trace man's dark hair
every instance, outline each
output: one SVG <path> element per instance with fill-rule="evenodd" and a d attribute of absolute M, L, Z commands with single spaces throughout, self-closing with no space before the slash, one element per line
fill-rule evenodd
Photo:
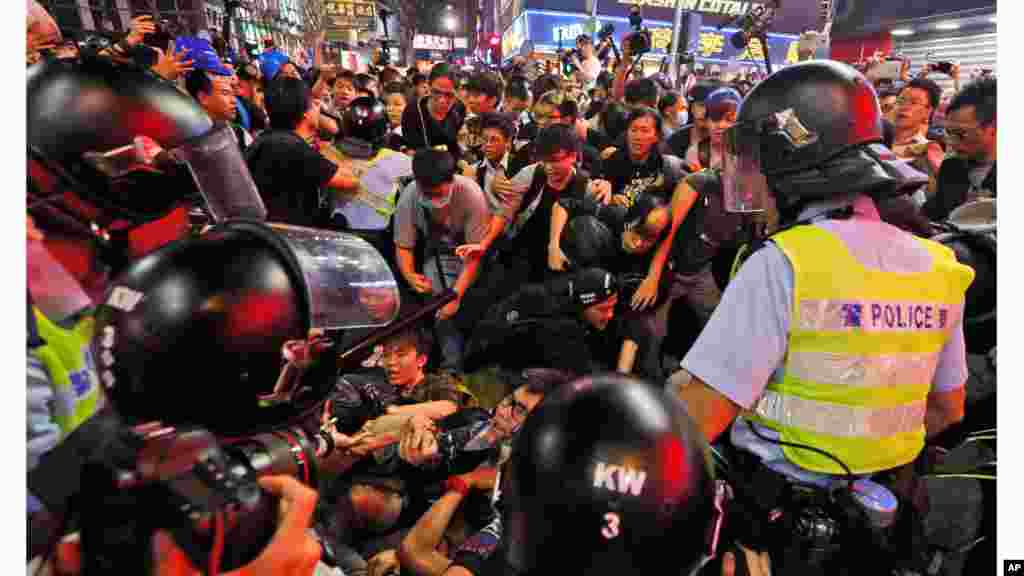
<path fill-rule="evenodd" d="M 394 94 L 401 94 L 408 102 L 409 98 L 409 92 L 405 84 L 401 82 L 390 82 L 383 86 L 382 96 L 386 96 Z"/>
<path fill-rule="evenodd" d="M 628 112 L 625 106 L 618 102 L 610 102 L 605 107 L 600 116 L 601 124 L 606 135 L 614 141 L 618 139 L 626 130 L 628 126 Z"/>
<path fill-rule="evenodd" d="M 546 74 L 539 77 L 533 84 L 531 88 L 531 92 L 536 95 L 541 95 L 551 91 L 562 91 L 562 80 L 559 76 L 552 74 Z"/>
<path fill-rule="evenodd" d="M 412 162 L 413 173 L 415 180 L 420 187 L 430 189 L 442 184 L 453 180 L 455 172 L 455 161 L 452 155 L 446 151 L 430 149 L 421 149 L 416 152 Z"/>
<path fill-rule="evenodd" d="M 663 113 L 666 108 L 673 107 L 677 105 L 681 97 L 676 91 L 669 91 L 663 94 L 658 104 L 658 111 Z"/>
<path fill-rule="evenodd" d="M 499 131 L 504 135 L 506 139 L 511 140 L 516 132 L 514 120 L 505 114 L 494 112 L 481 114 L 481 131 L 489 129 L 494 129 Z"/>
<path fill-rule="evenodd" d="M 250 73 L 250 69 L 258 70 L 258 64 L 255 64 L 251 63 L 246 63 L 240 66 L 236 70 L 236 74 L 240 81 L 255 82 L 259 80 L 259 75 Z"/>
<path fill-rule="evenodd" d="M 565 98 L 558 107 L 560 116 L 563 121 L 568 118 L 571 118 L 574 122 L 579 116 L 579 111 L 577 102 L 570 98 Z"/>
<path fill-rule="evenodd" d="M 927 93 L 930 105 L 933 111 L 937 109 L 941 100 L 942 90 L 936 82 L 925 78 L 916 78 L 905 84 L 904 89 L 918 89 Z"/>
<path fill-rule="evenodd" d="M 312 95 L 309 87 L 303 80 L 284 76 L 278 76 L 271 81 L 265 96 L 265 103 L 272 129 L 279 130 L 292 130 L 296 128 L 312 104 Z"/>
<path fill-rule="evenodd" d="M 627 128 L 633 124 L 636 121 L 643 118 L 651 118 L 654 120 L 658 139 L 660 140 L 662 135 L 662 123 L 663 121 L 660 113 L 656 109 L 645 107 L 639 107 L 633 109 L 629 114 L 626 124 Z"/>
<path fill-rule="evenodd" d="M 650 78 L 640 78 L 632 80 L 626 85 L 624 96 L 625 101 L 628 105 L 635 106 L 642 105 L 654 108 L 657 107 L 659 96 L 658 87 L 655 81 Z"/>
<path fill-rule="evenodd" d="M 520 100 L 527 101 L 530 99 L 531 93 L 528 80 L 522 76 L 513 76 L 509 78 L 508 83 L 505 88 L 505 97 Z"/>
<path fill-rule="evenodd" d="M 956 110 L 969 106 L 974 106 L 976 117 L 980 126 L 988 126 L 996 121 L 996 95 L 997 91 L 996 78 L 992 77 L 978 80 L 968 85 L 955 95 L 947 109 L 947 114 Z"/>
<path fill-rule="evenodd" d="M 440 62 L 432 67 L 429 76 L 429 81 L 432 85 L 435 80 L 442 78 L 447 78 L 453 82 L 453 85 L 456 80 L 456 76 L 450 68 L 448 64 L 444 62 Z"/>
<path fill-rule="evenodd" d="M 368 74 L 360 73 L 355 75 L 354 81 L 354 85 L 357 91 L 361 91 L 370 92 L 368 88 L 369 85 L 377 82 L 377 80 L 373 77 Z"/>
<path fill-rule="evenodd" d="M 414 87 L 419 84 L 428 82 L 428 79 L 426 75 L 416 72 L 418 73 L 413 74 L 411 78 L 411 82 Z"/>
<path fill-rule="evenodd" d="M 496 99 L 496 106 L 501 103 L 503 92 L 503 85 L 501 79 L 495 74 L 488 72 L 482 72 L 470 78 L 466 85 L 466 92 L 483 94 L 487 97 Z"/>
<path fill-rule="evenodd" d="M 434 340 L 431 331 L 420 327 L 411 327 L 391 337 L 387 341 L 396 341 L 400 343 L 409 343 L 415 348 L 417 355 L 425 355 L 429 356 L 434 344 Z"/>
<path fill-rule="evenodd" d="M 397 69 L 390 67 L 386 67 L 379 73 L 379 82 L 382 86 L 392 82 L 401 81 L 401 75 Z"/>
<path fill-rule="evenodd" d="M 185 86 L 187 91 L 194 99 L 198 100 L 198 95 L 201 93 L 208 95 L 213 94 L 213 84 L 211 79 L 205 70 L 193 69 L 186 74 L 185 81 Z"/>
<path fill-rule="evenodd" d="M 338 72 L 335 81 L 335 87 L 339 81 L 347 81 L 355 86 L 356 74 L 352 71 L 347 69 L 343 69 Z"/>
<path fill-rule="evenodd" d="M 560 152 L 574 153 L 578 154 L 580 149 L 580 142 L 574 127 L 558 124 L 548 126 L 542 129 L 534 142 L 535 150 L 538 158 L 542 159 L 550 157 Z"/>

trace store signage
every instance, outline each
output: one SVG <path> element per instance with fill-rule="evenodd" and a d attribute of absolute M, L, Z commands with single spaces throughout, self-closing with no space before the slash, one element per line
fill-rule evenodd
<path fill-rule="evenodd" d="M 694 11 L 706 14 L 726 16 L 738 16 L 747 14 L 754 6 L 763 6 L 762 3 L 725 0 L 678 0 L 682 5 L 682 9 L 686 11 Z M 618 0 L 619 4 L 646 6 L 675 9 L 676 5 L 676 0 Z"/>
<path fill-rule="evenodd" d="M 452 39 L 448 36 L 441 36 L 421 34 L 414 35 L 414 49 L 431 50 L 450 50 L 452 46 Z M 456 37 L 454 41 L 455 48 L 465 48 L 469 45 L 466 37 Z"/>
<path fill-rule="evenodd" d="M 375 29 L 376 5 L 372 0 L 325 0 L 323 4 L 325 19 L 328 29 Z"/>
<path fill-rule="evenodd" d="M 563 48 L 571 48 L 578 34 L 587 33 L 589 17 L 577 14 L 527 10 L 525 14 L 527 18 L 526 26 L 521 25 L 521 16 L 503 35 L 503 54 L 508 57 L 512 52 L 507 48 L 517 49 L 527 37 L 526 30 L 539 51 L 551 52 L 556 51 L 561 34 Z M 695 49 L 697 59 L 723 63 L 732 61 L 764 64 L 764 48 L 759 40 L 754 39 L 742 50 L 736 48 L 729 42 L 736 29 L 702 26 Z M 768 33 L 768 48 L 771 61 L 776 64 L 797 62 L 798 36 Z M 671 45 L 672 33 L 672 23 L 645 19 L 645 26 L 650 30 L 652 39 L 652 55 L 665 55 Z M 598 16 L 599 25 L 616 24 L 615 40 L 621 47 L 624 37 L 632 31 L 623 18 Z"/>

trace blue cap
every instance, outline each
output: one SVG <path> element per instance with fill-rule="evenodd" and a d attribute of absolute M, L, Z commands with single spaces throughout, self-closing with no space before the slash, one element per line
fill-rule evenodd
<path fill-rule="evenodd" d="M 197 70 L 203 70 L 215 74 L 223 76 L 230 76 L 232 73 L 224 65 L 208 40 L 192 36 L 184 37 L 185 36 L 176 38 L 176 50 L 186 52 L 186 59 L 192 61 L 193 68 Z"/>
<path fill-rule="evenodd" d="M 271 50 L 263 53 L 259 56 L 259 60 L 262 74 L 265 79 L 272 79 L 283 65 L 289 61 L 287 54 L 276 50 Z"/>
<path fill-rule="evenodd" d="M 710 93 L 704 101 L 708 119 L 715 120 L 721 118 L 727 111 L 737 111 L 743 99 L 739 92 L 732 88 L 726 87 L 722 87 L 717 89 Z"/>

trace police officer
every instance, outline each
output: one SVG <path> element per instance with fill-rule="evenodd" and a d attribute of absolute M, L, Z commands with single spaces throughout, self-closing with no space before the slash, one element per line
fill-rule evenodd
<path fill-rule="evenodd" d="M 966 371 L 962 321 L 964 295 L 974 276 L 946 247 L 913 236 L 881 222 L 873 199 L 900 193 L 924 180 L 922 175 L 905 167 L 881 142 L 881 116 L 875 92 L 863 75 L 843 63 L 815 60 L 783 69 L 757 86 L 741 105 L 737 124 L 727 132 L 722 178 L 725 195 L 747 203 L 773 195 L 783 228 L 745 262 L 728 287 L 718 308 L 668 386 L 685 401 L 707 440 L 714 441 L 735 421 L 730 438 L 740 454 L 755 454 L 754 461 L 791 482 L 829 486 L 840 476 L 869 476 L 913 462 L 928 439 L 963 417 Z"/>
<path fill-rule="evenodd" d="M 41 63 L 27 71 L 27 103 L 30 242 L 41 242 L 44 236 L 57 237 L 67 253 L 86 254 L 107 265 L 120 265 L 146 248 L 131 241 L 144 225 L 165 219 L 165 228 L 178 230 L 166 216 L 201 195 L 216 219 L 237 216 L 261 218 L 265 212 L 228 127 L 214 126 L 200 107 L 183 93 L 140 69 L 90 54 L 79 60 Z M 30 267 L 38 266 L 39 282 L 30 285 L 29 326 L 29 406 L 42 397 L 48 382 L 52 389 L 51 413 L 32 412 L 33 420 L 51 419 L 60 429 L 61 445 L 40 457 L 35 480 L 30 476 L 29 489 L 59 518 L 63 504 L 56 499 L 79 489 L 80 465 L 108 447 L 112 407 L 120 408 L 112 385 L 151 359 L 150 350 L 137 346 L 134 362 L 123 356 L 117 370 L 105 370 L 96 341 L 113 343 L 115 330 L 105 331 L 101 314 L 91 311 L 91 302 L 102 302 L 111 308 L 142 309 L 168 302 L 159 295 L 140 305 L 138 291 L 113 289 L 106 298 L 93 300 L 72 284 L 74 277 L 57 285 L 55 275 L 63 272 L 41 245 L 30 245 Z M 306 534 L 317 493 L 290 478 L 277 477 L 260 480 L 264 489 L 281 497 L 284 517 L 276 538 L 246 570 L 254 574 L 279 574 L 294 570 L 313 571 L 320 549 Z M 184 553 L 166 537 L 158 547 L 175 559 L 162 554 L 161 573 L 185 573 Z M 198 395 L 179 388 L 190 380 L 201 385 L 206 379 L 173 376 L 163 391 L 193 401 Z M 57 533 L 36 524 L 28 553 L 35 556 Z M 59 573 L 77 573 L 82 569 L 60 561 L 85 556 L 76 543 L 69 545 L 73 552 L 58 559 Z M 168 314 L 157 314 L 135 325 L 147 325 L 147 339 L 166 326 Z M 181 273 L 164 274 L 162 266 L 174 257 L 145 260 L 144 268 L 160 267 L 157 276 L 182 280 Z M 161 383 L 139 376 L 150 386 L 124 386 L 145 396 Z M 84 89 L 94 95 L 89 107 L 74 105 Z M 30 430 L 30 463 L 42 451 Z M 164 405 L 150 393 L 150 406 L 165 416 Z M 180 292 L 173 292 L 171 307 L 181 313 Z M 179 367 L 197 366 L 179 357 L 170 363 Z M 140 124 L 139 114 L 152 121 Z M 126 330 L 116 335 L 124 343 Z M 78 502 L 87 502 L 92 494 L 86 494 Z M 194 356 L 183 356 L 202 365 Z"/>
<path fill-rule="evenodd" d="M 728 490 L 717 478 L 707 455 L 707 444 L 682 405 L 650 384 L 617 374 L 582 378 L 552 391 L 527 419 L 516 440 L 510 460 L 501 472 L 498 488 L 499 518 L 482 533 L 492 538 L 471 537 L 469 546 L 457 551 L 446 575 L 454 576 L 507 574 L 521 576 L 552 573 L 589 575 L 718 573 L 718 566 L 710 563 L 726 545 L 719 542 Z M 766 558 L 744 555 L 749 575 L 767 575 Z M 721 574 L 735 574 L 736 557 L 724 560 Z"/>
<path fill-rule="evenodd" d="M 412 161 L 410 157 L 384 146 L 389 130 L 385 104 L 379 99 L 365 96 L 353 100 L 344 113 L 342 120 L 342 133 L 335 148 L 337 162 L 360 179 L 359 191 L 350 197 L 332 199 L 331 223 L 336 229 L 354 232 L 370 242 L 393 264 L 393 246 L 388 232 L 390 220 L 395 211 L 402 181 L 412 177 Z"/>
<path fill-rule="evenodd" d="M 608 340 L 604 333 L 614 318 L 618 297 L 618 286 L 614 275 L 602 269 L 590 268 L 558 277 L 541 284 L 527 284 L 515 294 L 494 305 L 477 325 L 467 351 L 466 368 L 469 372 L 495 362 L 505 369 L 516 369 L 528 367 L 550 367 L 569 371 L 575 374 L 585 374 L 610 369 L 600 359 L 614 357 L 604 353 Z M 615 332 L 614 326 L 608 332 Z"/>

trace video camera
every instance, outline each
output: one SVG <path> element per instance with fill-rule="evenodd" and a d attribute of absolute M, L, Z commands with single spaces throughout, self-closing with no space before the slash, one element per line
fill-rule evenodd
<path fill-rule="evenodd" d="M 623 41 L 624 44 L 634 56 L 638 56 L 650 52 L 652 45 L 652 39 L 650 30 L 642 27 L 643 19 L 640 6 L 636 5 L 630 7 L 630 13 L 629 20 L 633 30 Z"/>
<path fill-rule="evenodd" d="M 268 545 L 277 528 L 278 500 L 264 492 L 256 482 L 259 476 L 285 474 L 316 487 L 316 454 L 323 449 L 324 441 L 297 427 L 235 440 L 232 444 L 201 428 L 178 429 L 152 424 L 123 428 L 112 414 L 107 424 L 114 439 L 104 448 L 104 454 L 82 466 L 81 491 L 71 502 L 71 511 L 80 519 L 84 573 L 154 573 L 148 539 L 158 530 L 167 530 L 195 566 L 207 567 L 213 563 L 222 571 L 232 570 L 251 562 Z"/>
<path fill-rule="evenodd" d="M 377 11 L 383 25 L 384 37 L 378 40 L 380 49 L 378 60 L 375 64 L 382 67 L 390 66 L 391 62 L 391 55 L 390 50 L 393 46 L 394 42 L 389 36 L 387 19 L 392 13 L 391 11 L 382 7 Z"/>
<path fill-rule="evenodd" d="M 598 39 L 597 58 L 602 62 L 606 61 L 610 51 L 614 51 L 618 56 L 618 51 L 614 39 L 615 27 L 613 23 L 606 23 L 597 34 Z"/>

